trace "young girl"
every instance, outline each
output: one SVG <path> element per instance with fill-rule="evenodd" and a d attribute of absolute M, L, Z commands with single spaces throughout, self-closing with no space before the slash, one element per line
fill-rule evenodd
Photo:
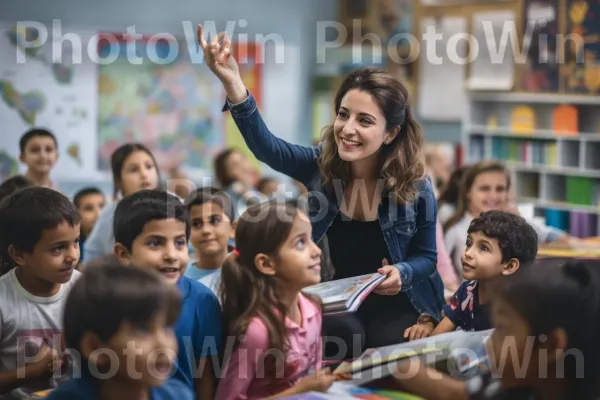
<path fill-rule="evenodd" d="M 324 129 L 322 144 L 308 147 L 288 143 L 270 132 L 260 114 L 253 95 L 247 91 L 231 52 L 229 39 L 223 33 L 207 44 L 199 25 L 198 38 L 208 66 L 222 82 L 227 93 L 226 105 L 249 148 L 258 159 L 278 171 L 305 185 L 309 189 L 308 202 L 309 214 L 313 227 L 313 241 L 318 243 L 327 234 L 332 263 L 335 268 L 334 280 L 377 272 L 388 276 L 354 314 L 324 318 L 324 330 L 328 336 L 345 336 L 347 341 L 345 348 L 355 352 L 347 357 L 358 356 L 365 347 L 378 347 L 403 342 L 402 332 L 416 322 L 422 312 L 439 321 L 441 307 L 444 301 L 443 284 L 436 269 L 436 222 L 437 206 L 431 182 L 425 175 L 422 132 L 412 115 L 406 87 L 387 71 L 374 68 L 362 68 L 345 77 L 335 97 L 335 122 Z M 347 358 L 344 352 L 331 348 L 337 358 Z M 361 346 L 351 344 L 358 337 Z"/>
<path fill-rule="evenodd" d="M 144 189 L 154 189 L 158 187 L 160 180 L 159 172 L 155 158 L 149 149 L 140 143 L 127 143 L 116 149 L 111 158 L 111 167 L 113 179 L 113 202 L 105 206 L 86 242 L 84 257 L 86 264 L 100 258 L 112 254 L 113 250 L 113 219 L 118 199 Z"/>
<path fill-rule="evenodd" d="M 222 273 L 220 291 L 226 337 L 236 340 L 233 351 L 227 359 L 216 394 L 216 400 L 241 399 L 270 399 L 313 391 L 326 391 L 335 380 L 330 372 L 321 369 L 322 352 L 321 343 L 321 313 L 319 303 L 300 292 L 305 288 L 320 282 L 320 263 L 321 251 L 312 240 L 312 228 L 308 216 L 290 203 L 271 201 L 249 207 L 239 220 L 236 231 L 237 248 L 222 267 Z"/>
<path fill-rule="evenodd" d="M 247 206 L 266 200 L 268 198 L 255 188 L 258 181 L 258 176 L 256 172 L 245 155 L 238 150 L 233 148 L 227 148 L 219 153 L 215 158 L 213 163 L 214 165 L 215 176 L 218 184 L 232 199 L 233 204 L 235 208 L 235 214 L 234 218 L 238 218 L 245 210 Z"/>
<path fill-rule="evenodd" d="M 458 271 L 462 271 L 461 254 L 465 246 L 465 240 L 470 223 L 475 216 L 479 216 L 482 212 L 493 210 L 501 210 L 514 211 L 509 200 L 509 194 L 511 183 L 510 175 L 504 164 L 494 161 L 481 161 L 468 169 L 463 178 L 456 210 L 452 217 L 444 225 L 446 247 L 452 258 L 454 266 Z M 538 235 L 538 242 L 543 243 L 569 240 L 568 236 L 563 232 L 528 219 L 527 221 L 536 231 Z"/>
<path fill-rule="evenodd" d="M 398 379 L 396 383 L 404 389 L 428 399 L 537 399 L 541 400 L 568 399 L 597 400 L 600 395 L 600 347 L 597 342 L 600 331 L 600 265 L 595 261 L 590 263 L 571 262 L 562 267 L 551 265 L 537 265 L 499 281 L 497 289 L 492 296 L 492 317 L 494 330 L 488 343 L 488 351 L 492 373 L 476 376 L 464 382 L 456 380 L 424 367 L 415 361 L 398 363 L 395 375 Z"/>

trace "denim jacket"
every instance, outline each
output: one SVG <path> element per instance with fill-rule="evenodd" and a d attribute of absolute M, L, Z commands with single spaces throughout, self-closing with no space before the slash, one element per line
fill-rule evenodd
<path fill-rule="evenodd" d="M 436 268 L 437 256 L 436 227 L 437 204 L 430 179 L 425 179 L 421 184 L 415 201 L 407 204 L 397 204 L 389 194 L 383 196 L 378 208 L 378 217 L 393 264 L 399 269 L 402 285 L 402 289 L 418 312 L 430 315 L 439 322 L 441 309 L 444 303 L 443 284 Z M 270 132 L 258 111 L 256 101 L 249 92 L 247 97 L 243 102 L 233 105 L 227 100 L 223 110 L 230 112 L 247 145 L 257 159 L 272 168 L 304 184 L 308 189 L 308 210 L 313 228 L 313 240 L 318 243 L 326 233 L 340 209 L 343 195 L 332 196 L 326 192 L 318 165 L 318 159 L 321 153 L 321 146 L 308 147 L 289 143 L 277 137 Z"/>

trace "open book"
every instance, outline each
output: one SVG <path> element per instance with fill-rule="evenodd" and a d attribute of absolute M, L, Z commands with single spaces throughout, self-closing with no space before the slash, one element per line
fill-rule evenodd
<path fill-rule="evenodd" d="M 328 315 L 337 314 L 342 314 L 356 311 L 368 295 L 376 287 L 385 280 L 386 276 L 379 273 L 374 273 L 360 276 L 324 282 L 304 289 L 303 292 L 314 295 L 319 296 L 323 303 L 323 312 Z"/>

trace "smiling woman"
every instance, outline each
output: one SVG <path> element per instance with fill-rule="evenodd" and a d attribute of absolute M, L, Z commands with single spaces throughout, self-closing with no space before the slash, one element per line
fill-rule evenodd
<path fill-rule="evenodd" d="M 207 44 L 200 25 L 198 38 L 208 66 L 222 82 L 228 95 L 225 109 L 229 110 L 246 143 L 258 160 L 302 183 L 308 188 L 308 212 L 312 225 L 312 238 L 317 243 L 327 234 L 336 279 L 379 271 L 387 277 L 354 315 L 324 318 L 324 333 L 328 336 L 360 337 L 360 347 L 345 340 L 336 358 L 346 358 L 349 347 L 360 353 L 364 347 L 382 346 L 403 341 L 404 330 L 416 323 L 420 313 L 429 313 L 438 321 L 443 300 L 443 284 L 436 270 L 436 223 L 437 205 L 431 182 L 425 176 L 422 131 L 413 118 L 408 101 L 408 90 L 395 78 L 383 70 L 364 68 L 351 73 L 343 82 L 335 98 L 336 118 L 334 124 L 324 129 L 323 142 L 316 146 L 308 147 L 291 144 L 271 134 L 261 116 L 253 96 L 245 87 L 230 48 L 231 44 L 224 32 Z"/>

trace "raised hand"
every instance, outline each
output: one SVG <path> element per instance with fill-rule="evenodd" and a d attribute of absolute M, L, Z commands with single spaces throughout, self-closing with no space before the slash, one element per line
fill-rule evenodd
<path fill-rule="evenodd" d="M 205 61 L 210 70 L 214 73 L 224 86 L 230 99 L 234 104 L 243 101 L 247 95 L 246 90 L 241 78 L 238 65 L 234 57 L 231 52 L 231 42 L 226 33 L 222 32 L 212 38 L 208 43 L 204 37 L 204 31 L 202 25 L 199 24 L 197 28 L 197 39 L 200 47 L 203 51 Z"/>

